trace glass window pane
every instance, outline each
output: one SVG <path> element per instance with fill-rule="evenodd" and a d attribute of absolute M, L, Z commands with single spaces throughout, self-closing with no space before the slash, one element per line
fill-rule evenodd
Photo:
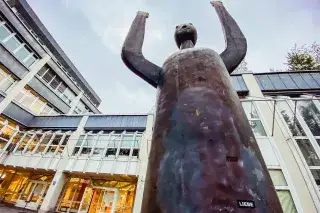
<path fill-rule="evenodd" d="M 134 135 L 125 135 L 124 134 L 123 139 L 121 146 L 123 148 L 130 148 L 132 144 Z"/>
<path fill-rule="evenodd" d="M 236 91 L 241 91 L 241 88 L 237 78 L 235 77 L 237 76 L 231 76 L 231 83 L 233 87 Z"/>
<path fill-rule="evenodd" d="M 30 67 L 32 64 L 33 66 L 33 64 L 36 60 L 34 56 L 32 56 L 28 59 L 26 59 L 28 60 L 23 63 L 28 67 Z"/>
<path fill-rule="evenodd" d="M 32 111 L 38 114 L 40 113 L 40 111 L 45 103 L 43 101 L 39 100 L 38 100 L 32 105 L 31 109 Z"/>
<path fill-rule="evenodd" d="M 51 81 L 50 86 L 54 89 L 58 88 L 57 87 L 60 83 L 61 82 L 57 76 Z"/>
<path fill-rule="evenodd" d="M 292 79 L 288 74 L 279 74 L 279 76 L 285 85 L 288 89 L 295 89 L 299 88 L 297 86 Z"/>
<path fill-rule="evenodd" d="M 0 90 L 5 91 L 12 85 L 14 81 L 12 80 L 7 79 L 3 81 L 0 86 Z"/>
<path fill-rule="evenodd" d="M 236 76 L 238 80 L 239 84 L 241 88 L 241 90 L 246 91 L 244 90 L 248 90 L 248 89 L 244 81 L 242 76 Z"/>
<path fill-rule="evenodd" d="M 256 77 L 259 79 L 262 86 L 264 90 L 271 90 L 275 89 L 273 85 L 268 76 L 269 75 L 257 75 Z"/>
<path fill-rule="evenodd" d="M 259 119 L 259 117 L 256 109 L 255 106 L 254 106 L 252 101 L 248 102 L 245 101 L 241 102 L 244 110 L 246 114 L 248 119 Z"/>
<path fill-rule="evenodd" d="M 314 178 L 317 185 L 320 186 L 320 170 L 313 170 L 312 168 L 311 172 Z"/>
<path fill-rule="evenodd" d="M 287 186 L 287 183 L 283 174 L 281 170 L 269 170 L 269 173 L 273 182 L 274 186 Z"/>
<path fill-rule="evenodd" d="M 292 111 L 288 105 L 286 101 L 277 101 L 277 107 L 279 108 L 280 112 L 282 115 L 293 136 L 304 136 L 306 135 L 297 119 L 295 114 Z"/>
<path fill-rule="evenodd" d="M 309 86 L 303 79 L 299 74 L 289 74 L 293 80 L 299 88 L 300 89 L 307 89 L 311 88 Z"/>
<path fill-rule="evenodd" d="M 295 207 L 294 202 L 290 193 L 290 191 L 277 191 L 277 194 L 282 207 L 284 213 L 297 213 L 297 211 Z"/>
<path fill-rule="evenodd" d="M 48 67 L 46 66 L 44 66 L 39 70 L 38 75 L 41 76 L 47 71 Z"/>
<path fill-rule="evenodd" d="M 5 43 L 4 44 L 9 50 L 14 51 L 21 43 L 14 37 L 11 38 Z"/>
<path fill-rule="evenodd" d="M 297 101 L 297 107 L 301 115 L 304 119 L 308 126 L 314 136 L 320 136 L 320 114 L 314 103 L 310 100 L 311 101 Z"/>
<path fill-rule="evenodd" d="M 11 33 L 12 32 L 10 32 L 3 26 L 1 27 L 0 28 L 0 41 L 1 41 L 8 37 Z"/>
<path fill-rule="evenodd" d="M 66 89 L 67 88 L 65 84 L 63 83 L 61 83 L 58 88 L 58 91 L 61 93 L 63 93 Z"/>
<path fill-rule="evenodd" d="M 311 74 L 311 75 L 320 86 L 320 73 L 318 72 L 314 72 L 309 74 Z"/>
<path fill-rule="evenodd" d="M 308 139 L 296 139 L 296 141 L 306 161 L 309 166 L 320 166 L 320 162 L 319 158 L 316 153 L 312 145 Z"/>
<path fill-rule="evenodd" d="M 44 105 L 44 107 L 40 114 L 43 115 L 48 115 L 51 109 L 50 107 L 46 105 L 45 107 Z"/>
<path fill-rule="evenodd" d="M 315 80 L 310 74 L 311 73 L 300 73 L 300 74 L 302 77 L 310 87 L 311 88 L 319 88 L 319 85 Z"/>
<path fill-rule="evenodd" d="M 33 102 L 35 99 L 35 97 L 34 96 L 30 94 L 26 94 L 22 100 L 21 104 L 22 103 L 25 107 L 30 107 L 30 106 Z"/>
<path fill-rule="evenodd" d="M 268 75 L 268 76 L 272 82 L 273 86 L 274 84 L 275 89 L 280 89 L 278 90 L 287 89 L 285 85 L 280 78 L 279 75 L 275 74 L 271 75 Z"/>
<path fill-rule="evenodd" d="M 17 58 L 21 61 L 23 61 L 26 57 L 30 55 L 30 52 L 24 47 L 23 47 L 19 49 L 15 54 Z"/>
<path fill-rule="evenodd" d="M 250 124 L 252 129 L 255 136 L 266 136 L 266 133 L 260 120 L 253 120 L 249 121 Z"/>
<path fill-rule="evenodd" d="M 43 75 L 43 80 L 44 80 L 49 83 L 55 75 L 55 74 L 52 70 L 48 70 L 44 76 Z"/>

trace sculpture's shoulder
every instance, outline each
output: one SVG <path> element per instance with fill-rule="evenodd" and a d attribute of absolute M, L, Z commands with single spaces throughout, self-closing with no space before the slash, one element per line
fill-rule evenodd
<path fill-rule="evenodd" d="M 169 56 L 164 63 L 164 65 L 168 63 L 170 63 L 174 61 L 179 61 L 182 59 L 188 58 L 192 59 L 191 58 L 196 60 L 199 57 L 210 57 L 214 58 L 216 57 L 220 57 L 219 54 L 214 51 L 214 50 L 207 48 L 197 47 L 199 48 L 190 48 L 178 51 Z"/>

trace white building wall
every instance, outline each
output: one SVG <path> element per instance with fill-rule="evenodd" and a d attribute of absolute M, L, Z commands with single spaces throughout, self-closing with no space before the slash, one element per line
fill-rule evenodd
<path fill-rule="evenodd" d="M 267 103 L 266 101 L 256 101 L 255 103 L 259 110 L 264 122 L 267 126 L 266 130 L 268 135 L 272 136 L 273 142 L 274 142 L 273 147 L 269 147 L 269 149 L 275 149 L 281 161 L 280 162 L 281 169 L 285 176 L 290 191 L 296 206 L 298 212 L 313 213 L 320 212 L 319 200 L 317 198 L 314 188 L 310 186 L 312 181 L 308 175 L 306 175 L 306 169 L 297 153 L 298 151 L 294 144 L 294 142 L 289 132 L 278 113 L 274 113 L 272 102 Z M 266 100 L 257 83 L 255 77 L 251 74 L 244 74 L 243 77 L 246 84 L 249 90 L 249 97 L 258 100 Z M 263 155 L 267 163 L 269 156 Z"/>

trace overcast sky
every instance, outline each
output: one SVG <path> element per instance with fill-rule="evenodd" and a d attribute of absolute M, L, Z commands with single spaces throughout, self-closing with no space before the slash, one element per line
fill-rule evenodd
<path fill-rule="evenodd" d="M 198 41 L 197 46 L 208 47 L 221 53 L 225 47 L 223 33 L 216 13 L 207 0 L 72 0 L 27 0 L 30 5 L 59 44 L 92 87 L 102 99 L 102 103 L 99 108 L 104 113 L 148 113 L 155 104 L 156 90 L 138 77 L 125 67 L 120 56 L 121 47 L 126 34 L 137 11 L 141 10 L 149 12 L 150 16 L 147 22 L 147 30 L 143 49 L 145 57 L 160 66 L 170 54 L 177 50 L 173 37 L 175 26 L 182 23 L 193 23 L 198 29 Z M 237 21 L 248 41 L 248 51 L 246 59 L 250 70 L 254 72 L 268 72 L 270 68 L 284 68 L 285 54 L 296 44 L 310 44 L 315 41 L 320 43 L 320 0 L 270 0 L 266 1 L 248 0 L 224 0 L 224 4 L 231 14 Z"/>

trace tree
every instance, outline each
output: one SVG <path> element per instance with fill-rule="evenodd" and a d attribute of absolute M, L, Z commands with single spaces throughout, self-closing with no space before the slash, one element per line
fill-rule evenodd
<path fill-rule="evenodd" d="M 238 74 L 252 72 L 252 71 L 248 69 L 246 60 L 244 59 L 239 65 L 232 73 L 233 74 Z"/>
<path fill-rule="evenodd" d="M 320 45 L 315 42 L 308 46 L 304 45 L 300 46 L 297 46 L 297 44 L 288 52 L 286 57 L 287 61 L 285 64 L 288 67 L 284 70 L 275 69 L 271 69 L 269 70 L 273 72 L 286 71 L 292 71 L 313 70 L 320 70 Z"/>

